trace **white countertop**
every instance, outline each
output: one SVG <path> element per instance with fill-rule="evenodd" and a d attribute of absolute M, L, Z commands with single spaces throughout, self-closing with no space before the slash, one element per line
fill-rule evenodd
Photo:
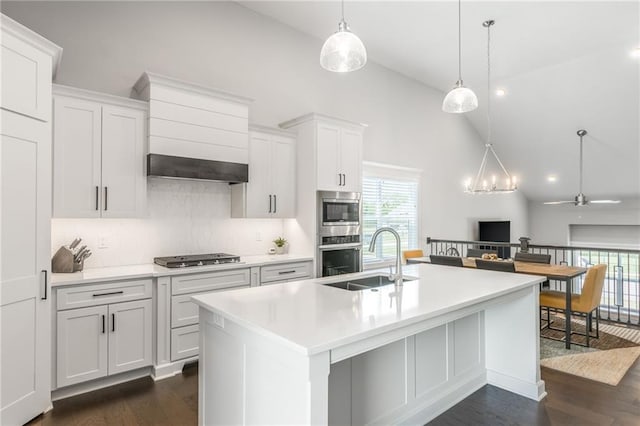
<path fill-rule="evenodd" d="M 263 255 L 241 256 L 241 262 L 218 265 L 200 266 L 184 268 L 166 268 L 152 263 L 148 264 L 119 266 L 95 268 L 87 268 L 80 272 L 70 273 L 58 273 L 52 274 L 51 287 L 117 280 L 180 275 L 224 270 L 245 268 L 280 263 L 288 263 L 302 261 L 313 261 L 313 256 L 287 255 Z"/>
<path fill-rule="evenodd" d="M 320 283 L 344 281 L 344 276 L 315 279 L 200 295 L 192 298 L 200 306 L 264 336 L 271 338 L 307 355 L 328 350 L 372 336 L 434 317 L 535 285 L 543 281 L 544 277 L 530 275 L 425 264 L 407 266 L 404 271 L 405 276 L 418 276 L 418 280 L 405 282 L 398 290 L 394 285 L 380 287 L 376 290 L 349 291 L 324 285 Z M 350 278 L 372 275 L 376 273 L 370 271 L 351 275 Z"/>

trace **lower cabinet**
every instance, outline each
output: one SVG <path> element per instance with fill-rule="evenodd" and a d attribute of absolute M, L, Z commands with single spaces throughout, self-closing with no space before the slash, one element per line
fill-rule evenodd
<path fill-rule="evenodd" d="M 311 261 L 301 261 L 303 262 L 287 263 L 264 266 L 260 268 L 260 285 L 265 285 L 312 278 L 312 271 L 313 265 Z"/>
<path fill-rule="evenodd" d="M 152 302 L 150 296 L 150 281 L 147 284 L 149 291 L 144 293 L 150 297 L 145 299 L 57 311 L 57 388 L 75 384 L 135 369 L 152 365 Z M 96 298 L 100 298 L 103 294 L 97 285 Z M 58 290 L 64 293 L 68 289 Z"/>

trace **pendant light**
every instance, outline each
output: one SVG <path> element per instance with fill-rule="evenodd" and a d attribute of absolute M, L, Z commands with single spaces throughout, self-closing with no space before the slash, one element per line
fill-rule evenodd
<path fill-rule="evenodd" d="M 360 69 L 366 64 L 367 58 L 366 48 L 358 36 L 351 32 L 348 25 L 344 19 L 344 0 L 341 1 L 342 12 L 342 18 L 338 25 L 338 31 L 331 35 L 325 42 L 321 50 L 320 57 L 320 63 L 323 68 L 329 71 L 342 73 L 354 71 Z"/>
<path fill-rule="evenodd" d="M 458 0 L 458 79 L 454 87 L 446 96 L 442 105 L 442 111 L 450 113 L 463 113 L 475 110 L 478 106 L 478 99 L 474 92 L 470 89 L 464 86 L 461 74 L 461 0 Z"/>
<path fill-rule="evenodd" d="M 488 20 L 482 24 L 487 30 L 487 106 L 487 142 L 485 145 L 485 151 L 478 171 L 475 180 L 468 179 L 465 185 L 465 192 L 475 194 L 506 193 L 517 191 L 517 184 L 516 177 L 510 175 L 497 155 L 491 142 L 491 112 L 490 108 L 491 88 L 490 45 L 490 28 L 496 23 L 492 20 Z M 485 177 L 487 161 L 489 157 L 489 153 L 491 153 L 500 167 L 504 175 L 504 180 L 499 181 L 494 174 L 489 183 Z"/>

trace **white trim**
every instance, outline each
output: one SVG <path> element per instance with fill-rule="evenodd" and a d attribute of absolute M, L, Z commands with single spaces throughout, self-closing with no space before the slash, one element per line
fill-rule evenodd
<path fill-rule="evenodd" d="M 363 161 L 363 176 L 381 177 L 385 177 L 406 180 L 411 180 L 420 181 L 423 171 L 422 169 L 407 167 L 375 162 Z"/>
<path fill-rule="evenodd" d="M 249 127 L 249 132 L 255 132 L 272 134 L 278 136 L 286 137 L 295 138 L 297 134 L 295 131 L 281 129 L 279 128 L 275 128 L 257 124 L 251 124 L 250 122 Z"/>
<path fill-rule="evenodd" d="M 339 118 L 323 114 L 317 113 L 308 113 L 308 114 L 295 118 L 279 124 L 279 127 L 283 129 L 288 129 L 292 127 L 295 127 L 306 122 L 314 120 L 317 121 L 327 121 L 340 126 L 348 126 L 360 131 L 364 130 L 368 125 L 364 123 L 360 123 L 346 120 Z"/>
<path fill-rule="evenodd" d="M 145 71 L 133 86 L 133 90 L 138 96 L 142 96 L 146 88 L 151 84 L 157 84 L 182 90 L 215 97 L 217 98 L 248 105 L 252 103 L 253 99 L 246 97 L 233 94 L 217 89 L 204 86 L 194 83 L 146 71 Z"/>
<path fill-rule="evenodd" d="M 56 84 L 52 84 L 53 97 L 63 96 L 117 106 L 138 109 L 146 112 L 149 108 L 149 104 L 148 102 L 112 95 L 74 87 Z"/>
<path fill-rule="evenodd" d="M 536 383 L 530 383 L 518 378 L 512 377 L 490 369 L 486 369 L 487 378 L 487 382 L 492 385 L 508 391 L 528 398 L 537 401 L 541 401 L 547 394 L 545 388 L 545 381 L 540 380 Z"/>
<path fill-rule="evenodd" d="M 52 78 L 55 79 L 62 57 L 63 49 L 59 46 L 32 30 L 3 14 L 0 14 L 0 25 L 4 31 L 10 34 L 52 57 Z"/>

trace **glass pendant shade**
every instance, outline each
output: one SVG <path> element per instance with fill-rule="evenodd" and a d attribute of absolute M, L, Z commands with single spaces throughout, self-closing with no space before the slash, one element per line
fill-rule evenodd
<path fill-rule="evenodd" d="M 349 72 L 357 70 L 361 68 L 366 64 L 367 58 L 366 48 L 358 36 L 351 32 L 348 28 L 346 22 L 341 21 L 339 25 L 339 30 L 328 38 L 325 42 L 321 50 L 320 59 L 321 66 L 328 71 L 337 72 Z"/>
<path fill-rule="evenodd" d="M 470 89 L 463 86 L 461 81 L 458 81 L 456 85 L 446 96 L 442 105 L 442 111 L 450 113 L 465 113 L 474 110 L 478 107 L 478 99 L 474 92 Z"/>

